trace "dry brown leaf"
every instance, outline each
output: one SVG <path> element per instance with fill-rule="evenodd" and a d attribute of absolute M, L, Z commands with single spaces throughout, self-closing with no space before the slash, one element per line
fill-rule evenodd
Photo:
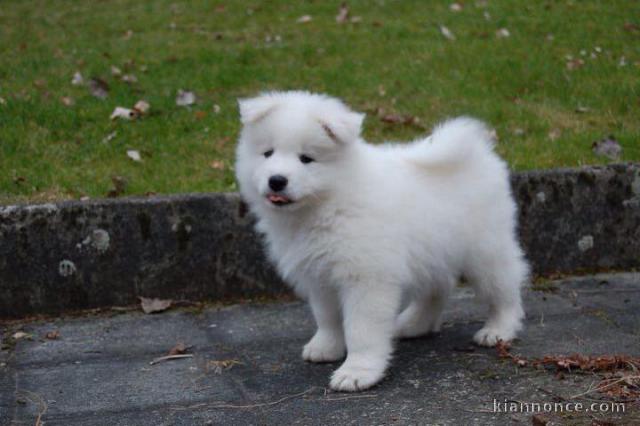
<path fill-rule="evenodd" d="M 121 79 L 122 81 L 129 84 L 133 84 L 138 82 L 138 81 L 137 77 L 133 74 L 126 74 L 121 77 Z"/>
<path fill-rule="evenodd" d="M 168 354 L 169 356 L 176 355 L 184 354 L 188 351 L 188 347 L 186 347 L 184 343 L 180 342 L 174 346 L 174 347 L 169 350 Z"/>
<path fill-rule="evenodd" d="M 116 66 L 111 66 L 111 72 L 112 76 L 116 77 L 120 77 L 122 74 L 122 73 L 121 69 Z"/>
<path fill-rule="evenodd" d="M 585 64 L 584 60 L 583 60 L 579 58 L 569 58 L 571 59 L 567 59 L 566 68 L 569 70 L 574 70 L 580 68 Z"/>
<path fill-rule="evenodd" d="M 143 100 L 138 100 L 132 109 L 141 115 L 147 114 L 150 108 L 150 104 L 147 101 Z"/>
<path fill-rule="evenodd" d="M 206 111 L 199 110 L 194 112 L 194 115 L 196 119 L 200 120 L 206 117 Z"/>
<path fill-rule="evenodd" d="M 547 417 L 542 414 L 536 414 L 532 416 L 532 425 L 535 426 L 547 426 L 550 422 L 550 421 Z"/>
<path fill-rule="evenodd" d="M 118 197 L 124 193 L 128 184 L 127 180 L 124 177 L 115 175 L 110 178 L 113 184 L 113 187 L 107 194 L 108 197 Z"/>
<path fill-rule="evenodd" d="M 105 99 L 108 95 L 109 90 L 109 86 L 107 82 L 99 78 L 91 78 L 88 83 L 89 90 L 92 95 L 100 99 Z"/>
<path fill-rule="evenodd" d="M 508 29 L 504 28 L 502 28 L 496 31 L 496 37 L 499 38 L 507 38 L 511 35 Z"/>
<path fill-rule="evenodd" d="M 82 75 L 79 71 L 76 71 L 73 76 L 71 83 L 72 85 L 76 85 L 76 86 L 85 84 L 84 83 L 84 79 Z"/>
<path fill-rule="evenodd" d="M 349 13 L 349 9 L 346 2 L 343 2 L 340 7 L 337 15 L 335 19 L 337 23 L 344 23 L 348 21 Z"/>
<path fill-rule="evenodd" d="M 452 31 L 448 29 L 448 27 L 441 25 L 439 28 L 442 35 L 449 40 L 454 41 L 456 38 Z"/>
<path fill-rule="evenodd" d="M 142 159 L 139 151 L 135 150 L 127 150 L 127 156 L 131 159 L 136 162 L 140 162 Z"/>
<path fill-rule="evenodd" d="M 176 98 L 176 105 L 181 106 L 188 106 L 193 105 L 196 101 L 196 97 L 194 93 L 190 91 L 184 91 L 181 89 L 179 89 Z"/>
<path fill-rule="evenodd" d="M 593 152 L 597 155 L 606 157 L 612 160 L 618 160 L 620 157 L 622 152 L 622 148 L 618 142 L 612 134 L 610 136 L 601 140 L 593 142 L 592 147 Z"/>
<path fill-rule="evenodd" d="M 172 305 L 173 301 L 170 299 L 163 300 L 163 299 L 154 298 L 138 297 L 141 302 L 141 307 L 144 313 L 148 314 L 165 311 Z"/>
<path fill-rule="evenodd" d="M 55 340 L 59 338 L 60 337 L 60 333 L 59 330 L 54 330 L 46 333 L 44 337 L 47 339 L 51 340 Z"/>
<path fill-rule="evenodd" d="M 225 166 L 223 162 L 219 160 L 215 160 L 210 163 L 210 167 L 217 170 L 224 170 L 225 168 Z"/>
<path fill-rule="evenodd" d="M 60 98 L 61 103 L 66 106 L 73 106 L 75 103 L 74 99 L 70 97 L 66 96 L 64 96 Z"/>
<path fill-rule="evenodd" d="M 548 138 L 552 141 L 555 141 L 559 139 L 562 133 L 563 132 L 559 129 L 551 129 L 548 134 Z"/>
<path fill-rule="evenodd" d="M 207 370 L 213 369 L 214 374 L 221 374 L 223 370 L 227 370 L 233 368 L 234 365 L 243 364 L 239 360 L 235 359 L 228 359 L 224 360 L 209 360 L 207 364 Z"/>
<path fill-rule="evenodd" d="M 13 339 L 18 340 L 25 338 L 30 338 L 31 336 L 31 335 L 27 333 L 22 331 L 15 332 L 12 336 Z"/>

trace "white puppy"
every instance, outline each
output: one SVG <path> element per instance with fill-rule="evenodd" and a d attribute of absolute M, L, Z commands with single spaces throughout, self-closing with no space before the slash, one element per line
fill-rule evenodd
<path fill-rule="evenodd" d="M 382 379 L 392 353 L 393 337 L 412 337 L 439 331 L 444 303 L 462 275 L 472 284 L 479 298 L 489 306 L 489 319 L 473 338 L 477 344 L 489 346 L 515 338 L 523 317 L 520 289 L 529 272 L 516 238 L 516 206 L 510 192 L 507 166 L 493 151 L 492 137 L 482 122 L 460 117 L 438 126 L 430 137 L 405 144 L 373 146 L 359 138 L 364 115 L 354 112 L 337 99 L 305 92 L 275 92 L 239 101 L 243 127 L 237 150 L 236 172 L 242 195 L 258 219 L 257 229 L 266 235 L 268 254 L 285 281 L 309 301 L 318 329 L 312 339 L 303 347 L 303 359 L 314 362 L 346 361 L 333 373 L 330 384 L 334 390 L 353 391 L 369 388 Z"/>

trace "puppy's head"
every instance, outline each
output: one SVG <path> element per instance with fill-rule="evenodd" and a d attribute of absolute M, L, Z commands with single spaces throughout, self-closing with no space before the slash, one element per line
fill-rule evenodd
<path fill-rule="evenodd" d="M 241 121 L 243 126 L 237 150 L 236 173 L 242 194 L 252 204 L 277 209 L 283 211 L 291 210 L 323 200 L 339 182 L 340 166 L 350 147 L 358 141 L 364 114 L 355 113 L 337 99 L 305 92 L 275 92 L 239 101 Z"/>

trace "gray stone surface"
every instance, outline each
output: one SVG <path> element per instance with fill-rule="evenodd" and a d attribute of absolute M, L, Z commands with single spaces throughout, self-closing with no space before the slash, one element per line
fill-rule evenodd
<path fill-rule="evenodd" d="M 98 200 L 29 206 L 0 206 L 0 318 L 17 317 L 33 314 L 62 312 L 66 310 L 136 303 L 136 296 L 199 300 L 220 300 L 260 295 L 277 295 L 287 291 L 265 260 L 259 238 L 252 232 L 252 220 L 236 194 L 201 194 L 163 197 Z M 541 274 L 582 270 L 627 270 L 640 267 L 640 164 L 628 164 L 570 170 L 553 170 L 518 174 L 513 177 L 513 189 L 520 206 L 520 237 L 535 272 Z"/>
<path fill-rule="evenodd" d="M 131 312 L 8 323 L 2 328 L 7 348 L 0 353 L 0 424 L 32 424 L 47 404 L 41 419 L 48 425 L 189 425 L 193 424 L 260 425 L 310 424 L 477 425 L 531 424 L 531 413 L 491 413 L 494 399 L 555 403 L 558 396 L 587 404 L 602 397 L 596 393 L 573 399 L 573 395 L 586 391 L 596 378 L 590 374 L 568 374 L 560 381 L 551 370 L 516 367 L 513 363 L 497 358 L 495 350 L 473 347 L 469 341 L 484 317 L 484 310 L 473 302 L 471 290 L 462 287 L 450 303 L 443 332 L 435 336 L 399 342 L 388 377 L 380 385 L 360 394 L 339 394 L 326 390 L 329 375 L 338 364 L 315 365 L 303 362 L 300 355 L 302 345 L 313 334 L 313 324 L 305 304 L 280 302 L 211 307 L 200 310 L 174 310 L 154 315 Z M 543 286 L 554 291 L 526 291 L 527 327 L 511 351 L 531 357 L 570 353 L 640 355 L 640 273 L 631 273 L 566 279 Z M 619 424 L 640 424 L 640 401 L 626 403 L 625 414 L 609 415 L 590 413 L 552 415 L 556 424 L 590 424 L 595 419 L 607 419 Z M 184 342 L 195 357 L 149 365 L 149 361 L 164 354 L 178 342 Z M 216 372 L 215 361 L 237 360 L 233 367 Z M 31 334 L 33 339 L 9 340 L 17 330 Z M 48 340 L 42 336 L 55 329 L 61 333 L 57 340 Z"/>

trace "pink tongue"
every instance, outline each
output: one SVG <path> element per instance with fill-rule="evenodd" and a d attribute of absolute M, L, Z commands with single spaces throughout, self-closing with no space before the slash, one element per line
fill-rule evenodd
<path fill-rule="evenodd" d="M 288 202 L 289 200 L 289 199 L 283 196 L 272 194 L 271 193 L 268 197 L 268 199 L 272 202 Z"/>

